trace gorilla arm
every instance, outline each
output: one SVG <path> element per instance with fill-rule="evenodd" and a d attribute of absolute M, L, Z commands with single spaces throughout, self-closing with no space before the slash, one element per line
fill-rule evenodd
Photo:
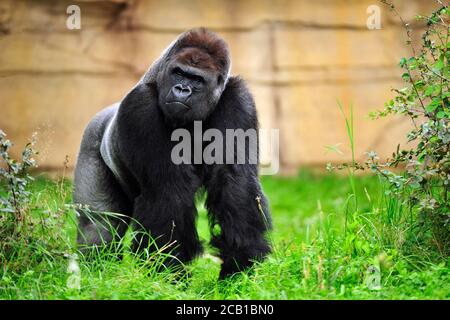
<path fill-rule="evenodd" d="M 271 229 L 271 220 L 267 202 L 258 180 L 257 165 L 246 163 L 244 164 L 217 164 L 209 166 L 206 170 L 205 185 L 208 193 L 207 206 L 209 213 L 212 232 L 215 224 L 220 224 L 220 234 L 213 234 L 211 244 L 220 250 L 220 256 L 223 261 L 220 277 L 222 278 L 252 265 L 252 261 L 264 258 L 270 251 L 270 246 L 265 236 L 266 232 Z M 244 82 L 238 78 L 231 78 L 215 111 L 211 116 L 208 122 L 209 127 L 219 129 L 225 135 L 226 129 L 241 129 L 245 131 L 249 129 L 258 129 L 255 105 L 252 97 L 245 86 Z M 248 143 L 244 152 L 248 153 Z"/>
<path fill-rule="evenodd" d="M 133 212 L 134 226 L 138 232 L 133 241 L 133 251 L 138 252 L 146 248 L 154 251 L 166 248 L 165 252 L 170 252 L 172 256 L 165 260 L 163 266 L 173 266 L 181 262 L 188 262 L 200 254 L 202 250 L 195 225 L 196 211 L 194 199 L 195 194 L 201 183 L 192 165 L 176 166 L 171 159 L 171 151 L 173 146 L 170 137 L 172 129 L 166 127 L 164 118 L 157 105 L 157 91 L 155 85 L 141 83 L 134 88 L 122 102 L 117 117 L 117 141 L 123 165 L 134 179 L 137 189 Z"/>

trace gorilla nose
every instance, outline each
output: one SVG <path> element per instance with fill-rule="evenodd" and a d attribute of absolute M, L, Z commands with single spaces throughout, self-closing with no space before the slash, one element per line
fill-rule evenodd
<path fill-rule="evenodd" d="M 182 84 L 178 84 L 174 86 L 173 85 L 172 92 L 174 96 L 174 97 L 184 100 L 189 97 L 192 93 L 192 91 L 190 87 L 181 85 Z"/>

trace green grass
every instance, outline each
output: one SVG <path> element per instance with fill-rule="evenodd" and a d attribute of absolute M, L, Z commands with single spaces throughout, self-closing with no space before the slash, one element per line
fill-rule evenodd
<path fill-rule="evenodd" d="M 174 281 L 174 276 L 171 272 L 154 273 L 151 266 L 146 266 L 128 253 L 121 262 L 102 254 L 93 262 L 89 263 L 80 258 L 81 280 L 80 290 L 68 288 L 68 259 L 60 252 L 39 253 L 39 258 L 32 259 L 28 266 L 17 268 L 5 262 L 0 270 L 0 299 L 450 299 L 450 261 L 420 244 L 410 223 L 411 213 L 405 209 L 399 200 L 387 197 L 379 178 L 353 176 L 351 185 L 348 178 L 334 175 L 301 172 L 296 178 L 266 177 L 262 179 L 263 187 L 269 199 L 274 223 L 274 230 L 270 236 L 274 246 L 274 251 L 265 262 L 256 265 L 250 273 L 243 273 L 221 282 L 217 281 L 220 264 L 209 256 L 201 257 L 188 266 L 193 275 L 186 281 Z M 61 208 L 64 202 L 70 203 L 70 196 L 61 196 L 71 192 L 71 185 L 69 181 L 62 187 L 49 179 L 38 179 L 32 186 L 32 204 L 51 211 Z M 63 235 L 64 248 L 70 253 L 73 247 L 76 232 L 73 213 L 68 213 L 62 227 L 56 231 Z M 198 203 L 199 215 L 198 227 L 201 239 L 207 243 L 209 235 L 206 213 L 203 204 Z M 375 270 L 375 275 L 370 274 L 369 270 Z"/>

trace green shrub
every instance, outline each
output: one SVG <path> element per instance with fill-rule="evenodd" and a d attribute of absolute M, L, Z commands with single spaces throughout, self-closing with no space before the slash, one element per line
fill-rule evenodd
<path fill-rule="evenodd" d="M 36 266 L 44 259 L 53 259 L 56 253 L 63 255 L 67 242 L 63 237 L 65 235 L 61 232 L 63 225 L 66 220 L 61 218 L 65 212 L 64 208 L 52 208 L 43 206 L 42 203 L 32 203 L 31 199 L 30 182 L 35 179 L 29 174 L 29 170 L 37 166 L 34 158 L 37 153 L 34 148 L 36 140 L 34 134 L 32 140 L 24 147 L 21 160 L 15 160 L 10 155 L 11 142 L 6 138 L 6 134 L 0 130 L 0 262 L 2 274 L 8 270 L 14 273 L 20 273 Z"/>
<path fill-rule="evenodd" d="M 394 115 L 400 115 L 411 119 L 412 127 L 407 136 L 408 142 L 412 147 L 406 148 L 398 146 L 392 157 L 382 162 L 374 151 L 369 152 L 365 163 L 354 162 L 338 166 L 336 168 L 351 168 L 355 170 L 369 169 L 387 181 L 391 187 L 387 192 L 399 199 L 404 199 L 411 210 L 415 219 L 411 225 L 410 235 L 413 235 L 414 242 L 426 247 L 433 246 L 440 255 L 448 256 L 450 252 L 450 204 L 449 200 L 450 180 L 450 89 L 449 85 L 450 71 L 448 62 L 450 58 L 449 27 L 448 21 L 450 14 L 449 6 L 443 6 L 429 16 L 417 16 L 418 20 L 426 21 L 426 29 L 423 35 L 420 51 L 416 51 L 411 40 L 412 29 L 398 14 L 393 4 L 382 0 L 399 17 L 406 29 L 408 38 L 407 43 L 412 49 L 412 57 L 401 59 L 400 66 L 404 71 L 402 78 L 406 85 L 400 89 L 394 89 L 395 97 L 385 104 L 384 110 L 371 113 L 373 119 Z M 402 173 L 397 175 L 395 168 L 403 168 Z"/>

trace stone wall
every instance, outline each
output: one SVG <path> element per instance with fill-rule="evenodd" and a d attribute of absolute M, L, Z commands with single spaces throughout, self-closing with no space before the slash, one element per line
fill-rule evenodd
<path fill-rule="evenodd" d="M 23 146 L 33 131 L 38 130 L 41 168 L 61 168 L 67 154 L 70 160 L 69 167 L 74 165 L 83 129 L 91 117 L 103 107 L 122 98 L 160 53 L 180 32 L 193 27 L 205 26 L 219 33 L 229 42 L 233 61 L 233 74 L 240 74 L 247 80 L 255 96 L 262 128 L 280 128 L 280 149 L 282 170 L 293 172 L 302 165 L 348 160 L 350 156 L 348 148 L 344 121 L 337 104 L 338 99 L 347 109 L 350 104 L 354 106 L 357 156 L 363 156 L 364 151 L 375 149 L 382 155 L 388 155 L 395 145 L 402 141 L 409 124 L 401 119 L 370 121 L 367 116 L 370 111 L 380 107 L 392 95 L 390 89 L 401 84 L 398 60 L 409 53 L 403 44 L 405 39 L 404 31 L 394 16 L 375 0 L 184 0 L 28 1 L 0 0 L 0 126 L 18 146 Z M 433 0 L 401 0 L 396 2 L 404 18 L 409 19 L 417 13 L 428 13 L 433 7 Z M 66 25 L 66 9 L 72 3 L 81 7 L 81 30 L 67 30 Z M 382 30 L 369 30 L 366 25 L 368 5 L 377 4 L 381 7 Z M 327 153 L 325 146 L 340 144 L 344 154 Z"/>

